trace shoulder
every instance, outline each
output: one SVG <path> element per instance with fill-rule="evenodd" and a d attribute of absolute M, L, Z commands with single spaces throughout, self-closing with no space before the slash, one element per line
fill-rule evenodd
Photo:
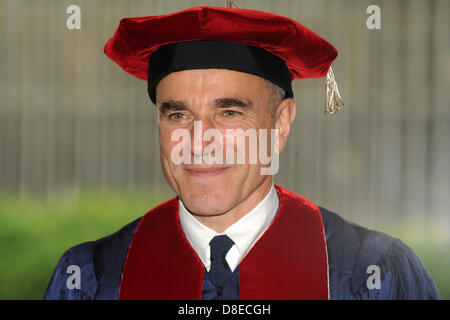
<path fill-rule="evenodd" d="M 92 251 L 94 242 L 86 242 L 73 247 L 65 251 L 59 260 L 56 267 L 46 291 L 44 299 L 50 299 L 79 300 L 88 299 L 91 291 L 96 291 L 96 283 L 92 276 L 94 275 Z M 73 287 L 70 286 L 71 283 Z"/>
<path fill-rule="evenodd" d="M 329 263 L 330 295 L 331 299 L 439 299 L 440 295 L 432 279 L 415 253 L 405 244 L 400 240 L 378 231 L 368 229 L 351 222 L 347 221 L 336 214 L 324 208 L 319 207 L 321 213 L 325 231 Z"/>
<path fill-rule="evenodd" d="M 119 289 L 121 272 L 132 237 L 139 223 L 141 218 L 139 218 L 125 226 L 116 232 L 108 236 L 95 241 L 86 242 L 72 247 L 64 252 L 58 262 L 43 299 L 57 300 L 58 299 L 79 300 L 88 299 L 114 299 Z M 68 282 L 74 283 L 74 281 L 78 281 L 79 286 L 68 285 Z"/>

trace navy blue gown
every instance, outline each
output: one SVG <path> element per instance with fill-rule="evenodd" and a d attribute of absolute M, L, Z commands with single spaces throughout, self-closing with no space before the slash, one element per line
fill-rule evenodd
<path fill-rule="evenodd" d="M 330 299 L 347 300 L 373 299 L 377 300 L 406 299 L 441 299 L 439 292 L 431 277 L 413 251 L 401 241 L 380 232 L 370 230 L 347 221 L 343 219 L 336 214 L 320 207 L 325 231 L 329 269 L 329 281 Z M 122 271 L 129 245 L 140 220 L 139 218 L 111 235 L 96 241 L 83 243 L 67 250 L 60 259 L 53 274 L 43 299 L 118 299 Z M 81 289 L 69 289 L 66 283 L 69 275 L 66 271 L 69 265 L 76 265 L 80 267 L 81 281 Z M 376 265 L 380 268 L 381 289 L 367 287 L 367 280 L 370 275 L 367 271 L 369 265 Z M 210 283 L 205 275 L 203 288 L 202 299 L 212 299 Z M 234 299 L 239 299 L 238 287 L 235 291 L 228 296 Z M 238 267 L 235 273 L 238 278 Z"/>

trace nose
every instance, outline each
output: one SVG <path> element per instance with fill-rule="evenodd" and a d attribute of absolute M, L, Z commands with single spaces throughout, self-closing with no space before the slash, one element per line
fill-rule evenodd
<path fill-rule="evenodd" d="M 199 117 L 195 120 L 193 125 L 191 129 L 191 153 L 195 158 L 204 156 L 203 152 L 207 145 L 212 142 L 203 140 L 204 132 L 210 129 L 216 128 L 212 120 L 205 116 L 204 115 L 203 117 Z"/>

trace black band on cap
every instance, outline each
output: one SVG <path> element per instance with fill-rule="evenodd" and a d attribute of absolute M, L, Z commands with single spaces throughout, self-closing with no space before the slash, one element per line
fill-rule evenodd
<path fill-rule="evenodd" d="M 277 85 L 285 90 L 285 98 L 293 98 L 293 92 L 291 82 L 291 76 L 284 60 L 261 48 L 249 45 L 227 42 L 200 40 L 201 41 L 181 42 L 172 44 L 168 44 L 161 47 L 152 54 L 149 61 L 148 80 L 148 91 L 151 101 L 156 105 L 156 87 L 160 80 L 172 72 L 197 69 L 225 69 L 243 72 L 259 76 Z"/>

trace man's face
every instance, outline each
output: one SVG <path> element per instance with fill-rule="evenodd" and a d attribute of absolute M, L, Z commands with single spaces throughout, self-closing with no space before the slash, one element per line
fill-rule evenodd
<path fill-rule="evenodd" d="M 261 174 L 261 165 L 258 159 L 257 164 L 249 164 L 249 139 L 246 139 L 246 159 L 244 164 L 226 164 L 225 151 L 231 148 L 237 150 L 236 141 L 232 142 L 226 140 L 226 129 L 254 129 L 258 134 L 260 129 L 268 129 L 269 135 L 268 142 L 270 143 L 270 129 L 274 128 L 275 122 L 272 111 L 270 91 L 262 78 L 245 73 L 228 70 L 214 69 L 190 70 L 172 73 L 161 80 L 157 88 L 157 104 L 159 119 L 159 126 L 162 169 L 169 184 L 191 212 L 201 216 L 221 215 L 228 212 L 242 203 L 260 188 L 271 185 L 271 176 Z M 207 129 L 217 129 L 222 133 L 223 141 L 218 141 L 223 147 L 223 164 L 194 164 L 194 158 L 205 155 L 205 147 L 212 142 L 195 140 L 194 133 L 194 121 L 200 121 L 202 128 L 201 137 Z M 172 135 L 176 129 L 186 129 L 190 134 L 190 154 L 191 164 L 175 164 L 172 158 L 172 150 L 181 140 L 173 140 Z"/>

